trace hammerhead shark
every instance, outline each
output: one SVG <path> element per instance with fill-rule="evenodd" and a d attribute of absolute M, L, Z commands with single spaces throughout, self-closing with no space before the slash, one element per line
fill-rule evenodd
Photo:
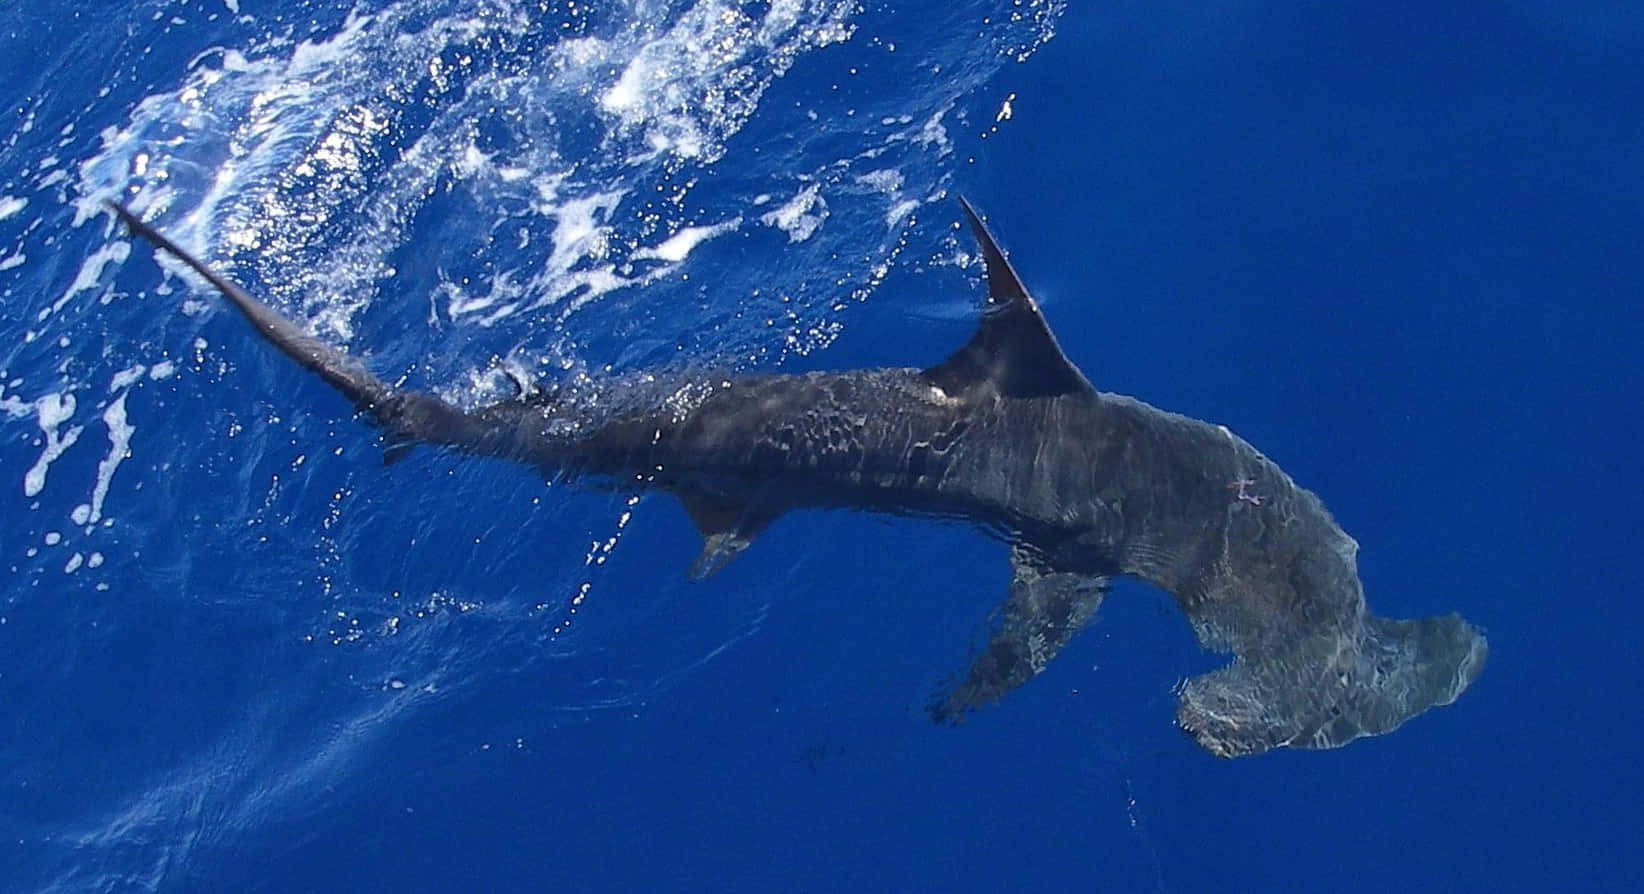
<path fill-rule="evenodd" d="M 388 384 L 348 354 L 306 332 L 120 205 L 108 204 L 130 229 L 210 282 L 275 348 L 334 387 L 381 431 L 389 460 L 420 444 L 527 464 L 553 479 L 643 486 L 677 496 L 703 536 L 705 546 L 689 573 L 704 579 L 741 553 L 771 521 L 797 508 L 843 508 L 971 522 L 1008 544 L 1014 578 L 986 639 L 954 686 L 929 705 L 936 720 L 954 723 L 1033 678 L 1094 618 L 1114 576 L 1131 575 L 1171 593 L 1205 648 L 1234 655 L 1229 664 L 1180 684 L 1176 723 L 1210 753 L 1231 758 L 1287 746 L 1318 750 L 1389 732 L 1428 708 L 1452 703 L 1480 673 L 1488 650 L 1483 634 L 1454 614 L 1420 620 L 1391 620 L 1370 613 L 1356 569 L 1357 542 L 1339 527 L 1320 500 L 1231 430 L 1097 390 L 1066 357 L 1036 303 L 972 206 L 959 199 L 985 260 L 987 298 L 975 336 L 936 367 L 754 375 L 692 374 L 646 389 L 614 376 L 596 401 L 569 401 L 553 388 L 522 387 L 513 399 L 473 409 Z"/>

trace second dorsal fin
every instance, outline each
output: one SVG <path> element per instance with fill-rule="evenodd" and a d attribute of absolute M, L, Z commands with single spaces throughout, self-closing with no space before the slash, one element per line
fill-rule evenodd
<path fill-rule="evenodd" d="M 1093 389 L 1087 379 L 1065 356 L 1034 301 L 972 206 L 962 196 L 959 200 L 982 251 L 986 265 L 988 296 L 978 331 L 966 345 L 942 363 L 922 373 L 933 384 L 952 394 L 988 387 L 1002 396 L 1020 398 L 1049 397 Z"/>

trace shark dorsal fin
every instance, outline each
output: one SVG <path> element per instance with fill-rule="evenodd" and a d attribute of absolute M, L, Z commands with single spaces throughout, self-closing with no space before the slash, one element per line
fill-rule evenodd
<path fill-rule="evenodd" d="M 989 386 L 1001 396 L 1020 398 L 1051 397 L 1093 389 L 1086 378 L 1065 356 L 1034 301 L 971 205 L 963 197 L 959 199 L 985 258 L 989 294 L 978 331 L 966 345 L 941 364 L 922 372 L 931 383 L 952 394 Z"/>

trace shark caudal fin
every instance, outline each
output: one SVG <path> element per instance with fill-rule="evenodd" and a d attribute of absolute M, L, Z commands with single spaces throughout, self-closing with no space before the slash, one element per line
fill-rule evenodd
<path fill-rule="evenodd" d="M 399 391 L 372 374 L 364 365 L 341 350 L 310 335 L 136 216 L 132 211 L 111 200 L 106 204 L 133 233 L 184 263 L 216 288 L 268 341 L 303 368 L 311 370 L 351 401 L 357 409 L 368 414 L 385 430 L 388 446 L 384 457 L 391 462 L 402 456 L 407 444 L 418 441 L 446 444 L 464 444 L 473 438 L 473 424 L 467 414 L 429 394 Z"/>
<path fill-rule="evenodd" d="M 1001 396 L 1020 398 L 1053 397 L 1058 395 L 1093 390 L 1087 379 L 1067 358 L 1044 319 L 1036 301 L 1031 296 L 972 206 L 962 196 L 959 200 L 984 257 L 989 291 L 978 331 L 966 345 L 941 364 L 924 371 L 922 375 L 934 385 L 951 394 L 970 393 L 978 389 L 989 389 Z"/>
<path fill-rule="evenodd" d="M 1419 620 L 1393 620 L 1367 615 L 1357 631 L 1322 631 L 1265 651 L 1255 650 L 1241 654 L 1228 667 L 1188 680 L 1182 687 L 1177 723 L 1211 753 L 1224 757 L 1256 754 L 1280 747 L 1319 749 L 1339 747 L 1358 738 L 1388 733 L 1425 710 L 1452 703 L 1481 672 L 1488 650 L 1484 636 L 1455 614 Z"/>

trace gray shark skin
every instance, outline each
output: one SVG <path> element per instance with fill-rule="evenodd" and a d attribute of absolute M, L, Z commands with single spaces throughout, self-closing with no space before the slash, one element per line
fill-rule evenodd
<path fill-rule="evenodd" d="M 946 362 L 929 369 L 880 369 L 792 375 L 696 376 L 642 394 L 614 379 L 599 414 L 564 405 L 551 390 L 472 410 L 390 386 L 343 352 L 309 335 L 117 204 L 110 207 L 134 232 L 204 276 L 277 348 L 333 386 L 383 431 L 390 461 L 418 443 L 523 463 L 551 476 L 601 483 L 636 483 L 677 495 L 704 536 L 704 549 L 690 573 L 703 578 L 736 557 L 769 522 L 796 508 L 843 508 L 964 520 L 1009 543 L 1014 577 L 989 639 L 955 687 L 930 706 L 936 720 L 957 721 L 1033 678 L 1094 617 L 1114 575 L 1140 577 L 1173 595 L 1205 648 L 1234 654 L 1230 664 L 1181 684 L 1176 723 L 1215 756 L 1252 755 L 1285 746 L 1320 749 L 1391 731 L 1430 707 L 1450 704 L 1479 675 L 1488 650 L 1482 634 L 1457 616 L 1392 621 L 1369 613 L 1356 570 L 1357 543 L 1339 528 L 1318 498 L 1230 430 L 1095 390 L 1062 352 L 1035 303 L 972 207 L 959 200 L 985 256 L 989 294 L 976 335 Z"/>

